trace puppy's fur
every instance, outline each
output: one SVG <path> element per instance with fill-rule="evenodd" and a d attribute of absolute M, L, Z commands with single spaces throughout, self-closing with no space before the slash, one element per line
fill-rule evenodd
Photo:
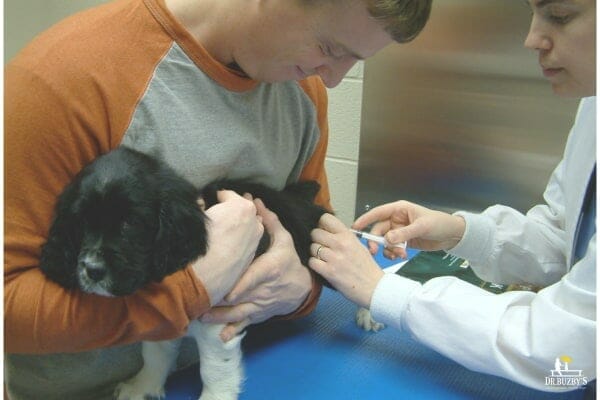
<path fill-rule="evenodd" d="M 310 256 L 311 230 L 317 226 L 319 219 L 327 210 L 312 203 L 320 185 L 313 181 L 294 184 L 279 192 L 262 185 L 238 181 L 219 181 L 209 185 L 200 191 L 162 162 L 126 147 L 119 147 L 86 166 L 65 189 L 58 199 L 47 242 L 42 247 L 40 267 L 47 277 L 68 289 L 75 289 L 106 296 L 121 296 L 130 294 L 149 283 L 159 282 L 166 276 L 185 267 L 191 262 L 206 253 L 208 245 L 206 225 L 207 219 L 197 202 L 201 196 L 208 207 L 215 204 L 217 190 L 228 189 L 250 194 L 263 200 L 266 206 L 277 214 L 282 224 L 290 232 L 302 264 L 307 265 Z M 241 363 L 241 335 L 224 344 L 218 336 L 223 325 L 209 325 L 193 320 L 188 329 L 188 335 L 195 338 L 199 348 L 203 386 L 202 400 L 223 399 L 237 399 L 243 378 Z M 179 340 L 159 342 L 143 342 L 144 367 L 136 376 L 118 386 L 115 395 L 120 400 L 164 397 L 163 385 L 176 359 Z M 267 250 L 270 240 L 266 234 L 257 250 L 257 256 Z"/>
<path fill-rule="evenodd" d="M 110 296 L 120 296 L 129 294 L 152 281 L 159 282 L 166 276 L 181 268 L 207 252 L 207 234 L 204 215 L 197 205 L 198 191 L 186 181 L 177 176 L 173 170 L 154 159 L 126 148 L 120 148 L 99 158 L 82 170 L 60 195 L 55 210 L 55 217 L 50 229 L 47 241 L 42 248 L 40 267 L 48 277 L 66 288 L 79 288 L 86 292 Z"/>

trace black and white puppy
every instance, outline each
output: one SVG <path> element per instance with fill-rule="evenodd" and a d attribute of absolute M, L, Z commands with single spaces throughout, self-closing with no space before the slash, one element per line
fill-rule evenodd
<path fill-rule="evenodd" d="M 159 282 L 166 276 L 186 267 L 189 263 L 206 253 L 208 245 L 207 218 L 198 204 L 198 199 L 203 198 L 207 207 L 216 203 L 216 192 L 221 189 L 233 190 L 241 194 L 249 193 L 263 201 L 267 207 L 277 214 L 282 224 L 290 232 L 302 264 L 307 265 L 310 254 L 310 232 L 317 226 L 319 218 L 328 211 L 312 202 L 319 189 L 318 183 L 312 181 L 293 184 L 279 192 L 263 185 L 236 181 L 219 181 L 199 190 L 161 161 L 126 147 L 120 147 L 94 160 L 80 172 L 59 197 L 47 241 L 42 248 L 40 267 L 47 277 L 68 289 L 74 289 L 105 296 L 122 296 L 130 294 L 152 282 Z M 243 379 L 241 346 L 242 334 L 224 344 L 218 337 L 223 325 L 205 324 L 193 320 L 188 329 L 188 336 L 193 336 L 198 344 L 203 391 L 200 400 L 237 399 Z M 163 385 L 176 360 L 179 340 L 159 342 L 143 342 L 144 366 L 136 376 L 118 386 L 114 396 L 119 400 L 132 400 L 164 397 Z M 266 234 L 257 250 L 257 256 L 266 251 L 270 240 Z"/>

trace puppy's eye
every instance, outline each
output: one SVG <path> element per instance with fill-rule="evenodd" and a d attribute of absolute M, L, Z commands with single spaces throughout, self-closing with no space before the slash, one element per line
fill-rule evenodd
<path fill-rule="evenodd" d="M 121 232 L 127 232 L 132 230 L 135 226 L 135 224 L 131 221 L 124 221 L 121 225 Z"/>
<path fill-rule="evenodd" d="M 143 223 L 140 219 L 130 218 L 126 220 L 124 220 L 121 224 L 121 229 L 125 231 L 129 230 L 143 227 Z"/>

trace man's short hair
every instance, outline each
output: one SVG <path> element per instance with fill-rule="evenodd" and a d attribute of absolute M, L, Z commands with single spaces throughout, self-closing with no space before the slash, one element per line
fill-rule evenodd
<path fill-rule="evenodd" d="M 405 43 L 414 39 L 421 31 L 424 27 L 430 15 L 432 0 L 365 0 L 370 14 L 376 19 L 382 22 L 386 31 L 390 34 L 395 41 L 401 43 Z"/>
<path fill-rule="evenodd" d="M 368 11 L 372 17 L 380 22 L 384 28 L 396 42 L 403 43 L 411 41 L 421 32 L 429 18 L 432 2 L 432 0 L 300 0 L 301 3 L 308 6 L 321 6 L 328 3 L 331 4 L 342 5 L 350 1 L 361 1 L 365 3 Z"/>

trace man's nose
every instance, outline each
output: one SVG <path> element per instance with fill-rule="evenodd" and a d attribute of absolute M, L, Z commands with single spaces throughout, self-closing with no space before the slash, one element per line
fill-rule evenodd
<path fill-rule="evenodd" d="M 346 58 L 348 59 L 334 60 L 317 68 L 316 71 L 323 81 L 326 87 L 333 88 L 337 86 L 345 76 L 352 67 L 356 64 L 357 60 L 353 58 Z"/>

